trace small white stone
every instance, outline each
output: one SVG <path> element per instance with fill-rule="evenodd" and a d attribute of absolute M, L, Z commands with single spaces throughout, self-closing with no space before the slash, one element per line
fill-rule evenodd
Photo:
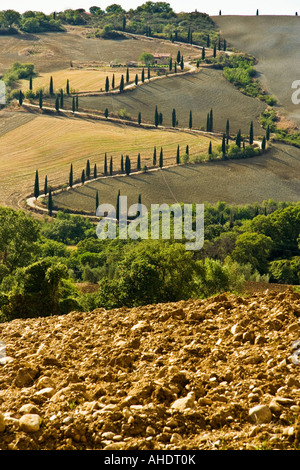
<path fill-rule="evenodd" d="M 40 429 L 41 417 L 37 414 L 24 414 L 19 420 L 19 424 L 21 429 L 26 432 L 35 432 L 39 430 Z"/>

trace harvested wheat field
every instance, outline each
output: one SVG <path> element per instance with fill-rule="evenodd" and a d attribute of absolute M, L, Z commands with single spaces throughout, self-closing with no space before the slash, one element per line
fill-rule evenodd
<path fill-rule="evenodd" d="M 200 71 L 190 74 L 167 77 L 147 83 L 142 86 L 118 95 L 103 96 L 99 97 L 90 96 L 80 97 L 79 106 L 89 110 L 95 109 L 104 111 L 106 107 L 111 112 L 117 114 L 120 109 L 124 109 L 131 116 L 136 119 L 140 111 L 143 119 L 152 123 L 154 122 L 155 106 L 163 116 L 163 123 L 169 126 L 172 124 L 172 110 L 175 109 L 179 127 L 187 128 L 189 124 L 189 112 L 192 111 L 193 121 L 193 127 L 197 129 L 201 128 L 206 129 L 207 114 L 213 108 L 214 124 L 214 130 L 224 132 L 227 119 L 229 119 L 231 132 L 236 133 L 240 128 L 243 134 L 248 134 L 251 121 L 254 121 L 255 136 L 259 136 L 265 133 L 257 121 L 260 114 L 266 107 L 263 103 L 256 99 L 243 95 L 231 84 L 224 77 L 222 71 L 203 67 Z"/>
<path fill-rule="evenodd" d="M 295 80 L 299 80 L 298 66 L 300 58 L 300 18 L 297 16 L 260 16 L 225 16 L 213 17 L 213 19 L 220 28 L 221 32 L 232 46 L 244 52 L 250 53 L 258 59 L 258 63 L 255 67 L 260 74 L 259 78 L 266 90 L 278 98 L 278 110 L 284 114 L 290 119 L 300 126 L 300 110 L 299 105 L 294 105 L 291 98 L 294 91 L 292 84 Z"/>
<path fill-rule="evenodd" d="M 132 156 L 132 163 L 136 162 L 137 154 L 141 153 L 144 164 L 148 165 L 152 162 L 153 150 L 155 145 L 159 150 L 163 142 L 165 163 L 171 160 L 173 164 L 176 158 L 177 144 L 184 150 L 188 143 L 192 153 L 207 153 L 210 139 L 216 144 L 220 142 L 218 138 L 210 138 L 189 133 L 172 131 L 166 131 L 159 129 L 145 129 L 102 121 L 87 120 L 34 114 L 35 119 L 25 118 L 28 113 L 14 112 L 14 127 L 1 137 L 0 163 L 2 170 L 0 178 L 0 204 L 8 204 L 15 207 L 27 196 L 32 193 L 33 189 L 35 170 L 39 171 L 41 190 L 46 174 L 48 179 L 48 185 L 61 186 L 68 183 L 70 164 L 74 166 L 74 180 L 80 179 L 82 170 L 86 167 L 86 160 L 90 159 L 91 171 L 96 162 L 99 173 L 104 171 L 104 155 L 114 156 L 114 170 L 119 170 L 121 154 Z M 12 117 L 10 113 L 7 122 L 11 122 Z M 20 119 L 20 126 L 16 125 Z M 4 120 L 6 115 L 3 111 Z"/>
<path fill-rule="evenodd" d="M 223 200 L 229 204 L 245 204 L 259 202 L 270 199 L 298 202 L 300 190 L 300 170 L 299 149 L 281 144 L 273 144 L 271 149 L 264 155 L 243 160 L 237 160 L 217 161 L 194 164 L 181 165 L 156 171 L 127 176 L 121 176 L 102 178 L 71 190 L 54 195 L 54 201 L 58 208 L 90 212 L 94 213 L 96 193 L 98 191 L 100 203 L 109 203 L 115 205 L 119 189 L 121 195 L 127 195 L 129 205 L 136 203 L 140 193 L 143 203 L 149 208 L 154 203 L 216 203 Z"/>
<path fill-rule="evenodd" d="M 6 356 L 0 359 L 0 449 L 5 450 L 187 450 L 252 450 L 299 449 L 300 439 L 299 324 L 299 294 L 287 291 L 282 293 L 267 292 L 244 297 L 224 294 L 204 300 L 194 300 L 111 310 L 98 309 L 86 313 L 72 312 L 67 315 L 14 320 L 0 325 L 0 337 L 6 347 Z"/>

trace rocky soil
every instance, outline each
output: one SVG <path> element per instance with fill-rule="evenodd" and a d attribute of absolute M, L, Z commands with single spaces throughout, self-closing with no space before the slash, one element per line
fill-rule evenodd
<path fill-rule="evenodd" d="M 300 449 L 300 295 L 289 290 L 283 293 L 265 292 L 243 297 L 223 294 L 210 299 L 110 310 L 98 309 L 88 313 L 73 312 L 67 315 L 42 318 L 16 320 L 0 325 L 0 339 L 2 343 L 0 362 L 0 450 L 75 450 L 79 449 L 134 450 L 181 450 Z"/>

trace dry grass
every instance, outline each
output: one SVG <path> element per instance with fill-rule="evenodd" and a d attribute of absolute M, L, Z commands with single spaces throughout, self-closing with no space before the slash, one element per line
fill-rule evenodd
<path fill-rule="evenodd" d="M 1 170 L 0 181 L 0 204 L 15 206 L 19 201 L 32 191 L 35 171 L 39 170 L 41 186 L 47 174 L 49 184 L 55 186 L 64 184 L 68 182 L 70 163 L 74 165 L 74 179 L 80 178 L 82 170 L 89 158 L 92 169 L 96 162 L 99 172 L 103 170 L 104 155 L 113 156 L 115 171 L 120 167 L 120 154 L 128 154 L 132 160 L 132 166 L 135 167 L 138 153 L 141 154 L 142 165 L 151 165 L 154 145 L 159 150 L 163 146 L 165 163 L 169 161 L 175 162 L 177 145 L 180 144 L 182 154 L 188 143 L 191 154 L 208 152 L 209 138 L 196 136 L 188 133 L 153 129 L 141 129 L 133 127 L 103 122 L 90 121 L 73 118 L 64 118 L 41 115 L 34 119 L 12 130 L 1 137 L 0 163 Z M 23 113 L 15 113 L 15 120 L 23 119 Z M 218 139 L 212 139 L 216 143 Z"/>
<path fill-rule="evenodd" d="M 115 88 L 118 88 L 122 74 L 126 83 L 126 68 L 94 67 L 82 69 L 70 67 L 66 69 L 49 73 L 39 74 L 33 81 L 33 89 L 44 89 L 45 93 L 49 91 L 50 77 L 52 76 L 53 80 L 54 90 L 58 92 L 62 89 L 66 91 L 67 80 L 69 80 L 70 92 L 97 92 L 105 90 L 105 85 L 106 77 L 109 77 L 110 89 L 111 87 L 113 75 L 115 76 Z M 140 81 L 142 68 L 129 69 L 129 81 L 133 83 L 137 72 Z M 19 87 L 24 91 L 29 88 L 29 84 L 28 80 L 21 80 L 19 83 Z"/>

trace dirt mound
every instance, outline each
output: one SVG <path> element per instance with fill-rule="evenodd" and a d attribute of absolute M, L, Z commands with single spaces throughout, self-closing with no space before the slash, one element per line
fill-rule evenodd
<path fill-rule="evenodd" d="M 0 338 L 2 345 L 0 364 L 0 449 L 108 449 L 112 450 L 173 449 L 294 449 L 299 448 L 300 436 L 299 414 L 300 408 L 300 342 L 300 295 L 288 290 L 283 293 L 267 292 L 245 297 L 224 294 L 208 299 L 111 310 L 98 309 L 88 313 L 73 312 L 64 316 L 17 320 L 0 325 Z"/>

